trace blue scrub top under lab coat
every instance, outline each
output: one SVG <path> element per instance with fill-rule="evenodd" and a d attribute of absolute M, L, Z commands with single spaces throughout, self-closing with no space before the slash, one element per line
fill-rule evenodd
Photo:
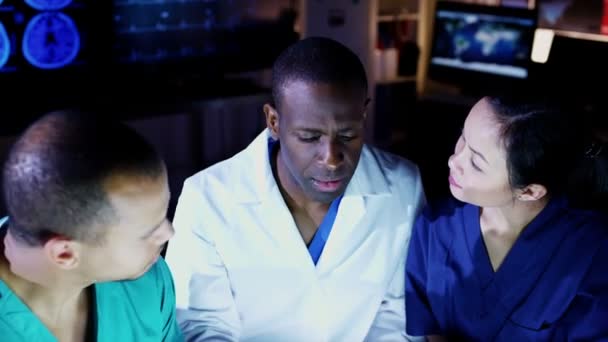
<path fill-rule="evenodd" d="M 431 335 L 442 335 L 452 340 L 487 341 L 608 341 L 608 225 L 605 217 L 597 213 L 571 209 L 564 198 L 551 200 L 546 207 L 523 231 L 497 271 L 493 270 L 481 233 L 478 207 L 453 200 L 426 209 L 417 220 L 410 243 L 406 269 L 406 295 L 407 333 L 414 336 Z"/>
<path fill-rule="evenodd" d="M 94 327 L 92 333 L 96 338 L 87 339 L 87 341 L 110 342 L 135 341 L 140 342 L 172 342 L 183 341 L 182 335 L 177 324 L 175 314 L 175 296 L 172 277 L 170 271 L 162 257 L 142 276 L 134 280 L 107 282 L 94 284 L 94 310 L 91 315 Z M 4 282 L 0 279 L 0 341 L 21 342 L 56 342 L 57 340 L 39 319 Z M 0 228 L 0 236 L 4 236 L 4 229 Z"/>
<path fill-rule="evenodd" d="M 308 250 L 315 265 L 317 265 L 325 245 L 328 240 L 336 218 L 341 200 L 343 196 L 342 194 L 332 201 L 327 212 L 308 246 Z M 269 138 L 268 143 L 269 158 L 272 158 L 274 150 L 279 147 L 279 141 Z M 272 160 L 270 160 L 271 164 Z"/>

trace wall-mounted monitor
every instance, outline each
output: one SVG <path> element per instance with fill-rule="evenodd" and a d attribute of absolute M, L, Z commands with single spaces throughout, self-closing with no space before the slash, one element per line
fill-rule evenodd
<path fill-rule="evenodd" d="M 175 96 L 204 98 L 242 93 L 250 85 L 226 86 L 225 76 L 269 68 L 279 53 L 300 37 L 295 30 L 297 4 L 290 0 L 30 0 L 0 0 L 0 86 L 5 110 L 9 105 L 21 113 L 27 107 L 42 107 L 36 111 L 78 103 L 88 104 L 118 102 L 122 100 L 142 101 L 134 95 L 148 92 L 144 101 L 159 100 L 175 103 Z M 24 104 L 16 98 L 24 94 L 32 95 L 34 100 Z"/>
<path fill-rule="evenodd" d="M 294 30 L 296 15 L 296 9 L 293 1 L 285 0 L 114 0 L 112 14 L 112 64 L 128 73 L 165 73 L 171 77 L 189 76 L 207 78 L 220 77 L 224 74 L 270 67 L 277 56 L 285 47 L 300 38 Z"/>
<path fill-rule="evenodd" d="M 516 83 L 529 77 L 531 62 L 531 50 L 537 22 L 535 11 L 530 9 L 487 6 L 444 2 L 439 2 L 435 13 L 432 48 L 429 63 L 429 79 L 447 82 L 471 90 L 481 87 L 487 89 L 494 86 L 498 88 Z"/>

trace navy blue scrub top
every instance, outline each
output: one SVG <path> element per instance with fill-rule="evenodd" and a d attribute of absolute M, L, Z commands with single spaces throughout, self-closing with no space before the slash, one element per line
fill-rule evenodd
<path fill-rule="evenodd" d="M 520 235 L 497 271 L 493 270 L 481 233 L 479 218 L 479 207 L 452 200 L 425 209 L 416 221 L 409 248 L 406 269 L 406 295 L 407 333 L 414 336 L 441 335 L 451 340 L 486 341 L 608 341 L 608 226 L 606 218 L 598 213 L 569 208 L 566 199 L 558 198 L 551 201 Z"/>

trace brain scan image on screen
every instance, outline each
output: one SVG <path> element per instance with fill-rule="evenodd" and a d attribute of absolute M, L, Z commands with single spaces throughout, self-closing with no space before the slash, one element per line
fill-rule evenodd
<path fill-rule="evenodd" d="M 3 24 L 0 21 L 0 70 L 6 63 L 10 55 L 10 40 L 8 36 L 7 32 Z"/>
<path fill-rule="evenodd" d="M 56 12 L 46 12 L 34 16 L 27 25 L 23 37 L 22 48 L 24 56 L 29 63 L 37 68 L 46 69 L 54 69 L 64 67 L 73 61 L 78 54 L 80 47 L 80 37 L 79 32 L 73 20 L 64 14 Z"/>
<path fill-rule="evenodd" d="M 62 9 L 70 4 L 73 0 L 24 0 L 28 5 L 37 10 L 44 11 L 58 10 Z"/>

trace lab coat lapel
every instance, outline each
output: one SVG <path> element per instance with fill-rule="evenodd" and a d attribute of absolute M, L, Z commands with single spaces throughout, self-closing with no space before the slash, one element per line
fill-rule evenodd
<path fill-rule="evenodd" d="M 341 201 L 334 225 L 316 267 L 318 275 L 329 272 L 341 264 L 360 247 L 371 234 L 371 230 L 374 230 L 373 218 L 365 219 L 368 212 L 368 203 L 372 201 L 381 200 L 390 194 L 388 183 L 380 167 L 365 145 L 358 165 Z"/>
<path fill-rule="evenodd" d="M 344 253 L 355 241 L 352 236 L 366 212 L 365 199 L 363 195 L 354 195 L 352 196 L 345 196 L 341 201 L 333 227 L 316 266 L 317 273 L 323 273 L 337 266 L 338 260 Z M 360 231 L 364 229 L 359 229 L 359 233 L 366 233 Z"/>
<path fill-rule="evenodd" d="M 272 240 L 274 245 L 283 250 L 284 262 L 293 263 L 299 267 L 305 267 L 314 273 L 314 265 L 306 246 L 300 235 L 294 220 L 282 196 L 272 173 L 268 155 L 268 130 L 264 130 L 252 143 L 248 148 L 245 157 L 252 166 L 252 172 L 247 180 L 242 183 L 243 187 L 253 183 L 249 191 L 240 191 L 238 201 L 244 206 L 258 206 L 252 209 L 258 212 L 257 218 L 263 223 L 259 225 L 267 237 Z"/>

